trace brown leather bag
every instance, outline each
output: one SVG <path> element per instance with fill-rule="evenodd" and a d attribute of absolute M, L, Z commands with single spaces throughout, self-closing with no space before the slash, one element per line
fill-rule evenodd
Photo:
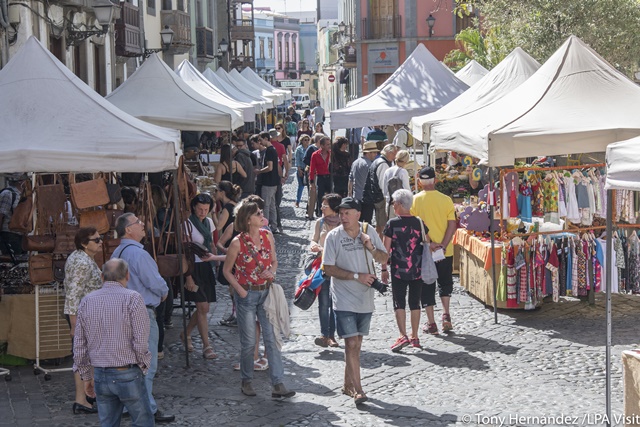
<path fill-rule="evenodd" d="M 183 254 L 181 259 L 183 263 L 180 263 L 179 258 L 177 254 L 170 254 L 168 255 L 158 255 L 157 258 L 158 269 L 161 276 L 164 277 L 175 277 L 188 272 L 189 270 L 189 264 L 185 255 Z"/>
<path fill-rule="evenodd" d="M 79 230 L 78 226 L 65 225 L 56 231 L 55 246 L 53 252 L 55 254 L 69 254 L 76 250 L 75 241 L 75 236 Z"/>
<path fill-rule="evenodd" d="M 23 250 L 28 251 L 36 251 L 42 253 L 53 252 L 55 245 L 55 237 L 52 235 L 23 235 L 22 246 Z"/>
<path fill-rule="evenodd" d="M 34 205 L 33 203 L 31 186 L 30 182 L 26 181 L 23 187 L 21 198 L 17 206 L 14 208 L 12 216 L 8 226 L 11 232 L 27 234 L 33 232 L 33 221 Z"/>
<path fill-rule="evenodd" d="M 105 180 L 101 177 L 93 180 L 70 184 L 71 192 L 71 198 L 75 207 L 78 209 L 85 209 L 105 205 L 109 203 L 109 196 Z"/>
<path fill-rule="evenodd" d="M 65 209 L 65 204 L 67 199 L 64 191 L 64 187 L 58 175 L 54 173 L 54 183 L 47 185 L 43 184 L 42 176 L 38 176 L 38 184 L 36 187 L 36 206 L 38 214 L 38 218 L 42 218 L 44 221 L 48 221 L 50 217 L 57 218 Z"/>
<path fill-rule="evenodd" d="M 108 209 L 107 208 L 106 213 L 110 226 L 110 228 L 113 229 L 115 228 L 115 224 L 118 217 L 124 214 L 124 211 L 119 209 Z"/>
<path fill-rule="evenodd" d="M 91 210 L 83 211 L 79 212 L 79 220 L 80 228 L 94 227 L 99 234 L 103 234 L 109 231 L 110 227 L 109 221 L 106 214 L 105 210 Z"/>
<path fill-rule="evenodd" d="M 117 247 L 119 246 L 121 242 L 120 238 L 109 237 L 105 236 L 103 243 L 104 260 L 109 260 Z"/>
<path fill-rule="evenodd" d="M 53 266 L 53 256 L 50 254 L 39 254 L 37 255 L 31 255 L 29 259 L 29 276 L 31 284 L 36 285 L 46 284 L 54 281 Z"/>

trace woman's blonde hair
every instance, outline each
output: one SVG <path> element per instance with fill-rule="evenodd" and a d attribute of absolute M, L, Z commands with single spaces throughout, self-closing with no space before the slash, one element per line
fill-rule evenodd
<path fill-rule="evenodd" d="M 401 150 L 397 152 L 396 157 L 396 163 L 401 162 L 405 164 L 409 162 L 410 158 L 409 152 L 406 150 Z"/>

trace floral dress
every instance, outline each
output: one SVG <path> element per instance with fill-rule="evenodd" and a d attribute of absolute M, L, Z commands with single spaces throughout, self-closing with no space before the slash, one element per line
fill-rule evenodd
<path fill-rule="evenodd" d="M 101 273 L 94 259 L 82 250 L 76 250 L 67 259 L 65 265 L 65 277 L 64 281 L 65 297 L 64 314 L 71 315 L 77 315 L 77 310 L 82 299 L 89 293 L 102 287 Z"/>

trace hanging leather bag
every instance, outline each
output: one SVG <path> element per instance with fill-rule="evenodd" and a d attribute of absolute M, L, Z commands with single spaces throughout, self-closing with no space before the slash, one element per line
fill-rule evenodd
<path fill-rule="evenodd" d="M 54 280 L 60 283 L 63 283 L 65 278 L 65 271 L 66 259 L 62 258 L 63 259 L 54 259 L 53 262 L 53 268 Z"/>
<path fill-rule="evenodd" d="M 50 254 L 38 254 L 36 255 L 31 255 L 29 259 L 29 276 L 31 284 L 36 285 L 46 284 L 54 281 L 53 266 L 53 256 Z"/>
<path fill-rule="evenodd" d="M 8 226 L 11 232 L 27 234 L 33 232 L 33 218 L 34 208 L 31 184 L 29 181 L 25 181 L 20 201 L 16 207 L 14 208 L 12 216 Z"/>
<path fill-rule="evenodd" d="M 55 237 L 52 235 L 23 235 L 22 246 L 23 250 L 28 251 L 36 251 L 40 253 L 46 253 L 53 252 L 55 247 Z"/>
<path fill-rule="evenodd" d="M 71 198 L 75 207 L 78 209 L 85 209 L 105 205 L 109 203 L 109 196 L 104 178 L 99 178 L 78 183 L 74 182 L 70 184 L 71 192 Z M 75 176 L 70 174 L 71 180 L 75 182 Z"/>
<path fill-rule="evenodd" d="M 158 252 L 162 253 L 161 255 L 157 255 L 154 250 L 154 256 L 158 265 L 158 269 L 162 277 L 176 277 L 189 271 L 189 264 L 188 259 L 184 253 L 180 256 L 174 253 L 172 254 L 168 253 L 169 249 L 170 241 L 173 240 L 175 251 L 175 233 L 166 231 L 166 232 L 160 234 L 160 238 L 158 240 Z M 162 224 L 161 230 L 171 230 L 174 219 L 173 209 L 170 216 L 168 228 L 164 226 L 167 224 Z M 172 194 L 172 188 L 169 192 L 169 198 Z"/>
<path fill-rule="evenodd" d="M 94 227 L 99 234 L 103 234 L 109 231 L 110 227 L 109 218 L 108 220 L 107 213 L 102 209 L 95 210 L 87 210 L 79 212 L 79 220 L 80 228 Z"/>
<path fill-rule="evenodd" d="M 109 204 L 116 204 L 122 200 L 121 185 L 117 181 L 117 176 L 115 179 L 116 183 L 106 182 L 107 191 L 109 198 Z M 116 174 L 110 174 L 109 177 L 114 177 Z"/>
<path fill-rule="evenodd" d="M 56 233 L 55 242 L 55 246 L 53 252 L 55 254 L 67 255 L 71 253 L 76 250 L 75 241 L 75 236 L 79 230 L 78 226 L 64 224 L 57 229 Z"/>
<path fill-rule="evenodd" d="M 38 175 L 38 184 L 36 187 L 36 206 L 39 220 L 48 221 L 50 217 L 54 218 L 58 218 L 61 213 L 65 210 L 65 204 L 67 199 L 64 190 L 64 186 L 61 179 L 58 174 L 53 174 L 53 184 L 43 184 L 42 176 Z"/>

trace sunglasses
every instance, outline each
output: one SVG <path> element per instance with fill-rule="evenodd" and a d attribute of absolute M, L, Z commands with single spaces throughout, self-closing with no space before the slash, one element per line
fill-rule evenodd
<path fill-rule="evenodd" d="M 129 227 L 137 224 L 142 225 L 144 225 L 144 223 L 140 220 L 139 219 L 133 222 L 128 224 L 126 227 Z"/>
<path fill-rule="evenodd" d="M 91 238 L 87 240 L 90 242 L 99 243 L 104 240 L 103 239 L 102 237 L 99 237 L 95 238 Z"/>
<path fill-rule="evenodd" d="M 259 210 L 253 215 L 258 216 L 263 216 L 264 213 L 263 210 Z"/>

